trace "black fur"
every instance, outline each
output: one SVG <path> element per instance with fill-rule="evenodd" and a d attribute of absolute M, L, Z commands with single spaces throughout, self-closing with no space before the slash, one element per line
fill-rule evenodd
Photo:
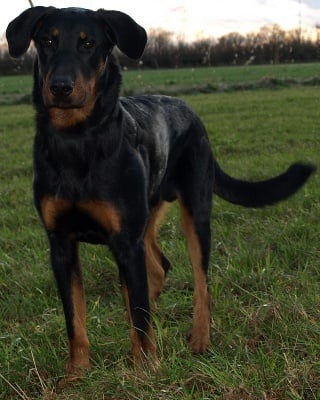
<path fill-rule="evenodd" d="M 275 203 L 292 195 L 302 186 L 314 170 L 313 166 L 295 163 L 283 175 L 261 182 L 250 182 L 233 179 L 223 172 L 213 157 L 206 131 L 200 120 L 186 104 L 179 99 L 163 96 L 142 96 L 119 98 L 120 72 L 110 53 L 115 44 L 129 57 L 138 58 L 142 54 L 146 41 L 145 31 L 128 16 L 120 12 L 99 10 L 95 12 L 81 9 L 58 9 L 51 7 L 35 7 L 26 11 L 9 24 L 7 34 L 10 54 L 14 57 L 22 56 L 33 39 L 39 56 L 35 64 L 33 98 L 36 111 L 36 133 L 34 145 L 34 202 L 48 234 L 51 251 L 51 261 L 64 307 L 70 342 L 75 336 L 75 306 L 71 292 L 71 283 L 81 281 L 81 273 L 77 258 L 77 241 L 85 241 L 109 245 L 119 266 L 120 276 L 128 291 L 133 324 L 142 343 L 150 321 L 144 237 L 150 214 L 163 202 L 172 202 L 178 198 L 185 211 L 189 238 L 195 238 L 199 243 L 202 271 L 206 275 L 210 250 L 210 228 L 209 221 L 213 192 L 230 202 L 250 207 L 258 207 Z M 193 351 L 203 351 L 208 344 L 202 343 L 199 333 L 198 344 L 193 345 Z M 169 263 L 161 252 L 160 258 L 163 269 L 167 271 Z"/>

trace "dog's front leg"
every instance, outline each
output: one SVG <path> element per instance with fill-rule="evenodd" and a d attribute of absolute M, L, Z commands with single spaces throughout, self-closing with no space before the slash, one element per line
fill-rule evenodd
<path fill-rule="evenodd" d="M 51 258 L 51 262 L 64 310 L 69 341 L 70 351 L 69 361 L 67 365 L 67 379 L 72 380 L 78 378 L 83 374 L 84 370 L 90 368 L 89 353 L 89 343 L 86 330 L 86 310 L 84 290 L 78 252 L 78 243 L 67 238 L 54 234 L 49 235 Z"/>
<path fill-rule="evenodd" d="M 142 240 L 135 244 L 124 243 L 116 245 L 115 256 L 118 263 L 122 287 L 130 324 L 130 334 L 132 349 L 132 353 L 135 365 L 139 367 L 142 365 L 144 360 L 149 361 L 152 366 L 156 368 L 158 363 L 157 359 L 155 339 L 151 321 L 148 290 L 148 286 L 144 245 Z"/>

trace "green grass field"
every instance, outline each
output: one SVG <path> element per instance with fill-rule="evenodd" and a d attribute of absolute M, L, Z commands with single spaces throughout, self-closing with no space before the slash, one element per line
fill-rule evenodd
<path fill-rule="evenodd" d="M 142 93 L 161 93 L 182 95 L 181 93 L 193 94 L 200 92 L 231 91 L 248 87 L 253 89 L 287 85 L 294 83 L 300 85 L 308 85 L 314 82 L 319 86 L 320 80 L 320 64 L 284 64 L 286 65 L 221 67 L 173 69 L 145 70 L 133 70 L 123 71 L 123 77 L 122 94 L 127 95 Z M 32 82 L 32 76 L 7 76 L 0 79 L 0 104 L 9 104 L 23 102 L 30 97 Z"/>
<path fill-rule="evenodd" d="M 82 245 L 81 250 L 86 287 L 89 335 L 93 368 L 82 381 L 62 390 L 56 385 L 63 374 L 68 348 L 63 313 L 50 268 L 47 241 L 32 204 L 32 170 L 33 110 L 29 104 L 13 104 L 31 91 L 31 77 L 0 77 L 0 250 L 0 399 L 59 399 L 89 400 L 94 399 L 122 400 L 129 399 L 203 400 L 210 399 L 235 400 L 320 400 L 320 180 L 318 172 L 295 197 L 276 206 L 258 210 L 236 207 L 216 198 L 212 210 L 212 255 L 209 275 L 212 298 L 212 349 L 208 354 L 197 356 L 190 354 L 184 338 L 191 325 L 192 301 L 192 273 L 180 225 L 179 211 L 174 204 L 160 234 L 159 243 L 173 264 L 154 318 L 161 369 L 156 375 L 148 371 L 138 374 L 131 365 L 129 333 L 115 264 L 107 248 Z M 233 84 L 250 80 L 255 83 L 266 77 L 282 79 L 293 77 L 298 81 L 307 80 L 319 75 L 320 65 L 227 68 L 163 71 L 125 71 L 123 94 L 152 89 L 157 93 L 170 86 L 182 88 L 180 96 L 199 114 L 207 127 L 214 152 L 222 168 L 236 177 L 262 179 L 281 172 L 294 161 L 301 160 L 320 164 L 320 99 L 318 87 L 295 84 L 275 89 L 231 90 Z M 221 82 L 231 88 L 226 92 L 185 94 L 188 87 L 210 83 Z"/>

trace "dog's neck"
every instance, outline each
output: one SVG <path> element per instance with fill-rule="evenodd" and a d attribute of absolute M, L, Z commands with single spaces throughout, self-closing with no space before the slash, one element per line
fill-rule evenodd
<path fill-rule="evenodd" d="M 112 55 L 107 58 L 104 72 L 101 77 L 98 83 L 99 89 L 99 93 L 96 100 L 95 106 L 92 113 L 89 118 L 95 122 L 97 114 L 99 115 L 98 120 L 100 123 L 111 119 L 112 118 L 116 118 L 119 111 L 119 99 L 120 89 L 122 78 L 120 72 L 120 68 Z"/>

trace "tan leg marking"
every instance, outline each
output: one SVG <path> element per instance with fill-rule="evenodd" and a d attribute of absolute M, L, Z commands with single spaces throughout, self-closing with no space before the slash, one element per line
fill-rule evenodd
<path fill-rule="evenodd" d="M 73 323 L 74 335 L 69 344 L 70 346 L 70 359 L 67 368 L 67 373 L 71 379 L 83 375 L 83 370 L 90 369 L 89 352 L 89 341 L 87 336 L 86 323 L 86 309 L 84 288 L 82 280 L 82 277 L 74 277 L 72 283 L 71 292 L 73 307 Z"/>
<path fill-rule="evenodd" d="M 56 226 L 57 218 L 62 214 L 72 210 L 73 208 L 86 213 L 98 222 L 107 232 L 116 233 L 120 232 L 121 228 L 121 220 L 119 211 L 113 205 L 103 201 L 98 200 L 84 201 L 74 203 L 69 200 L 49 196 L 45 196 L 41 203 L 41 209 L 42 217 L 47 229 L 54 230 Z"/>
<path fill-rule="evenodd" d="M 163 202 L 154 210 L 152 212 L 149 218 L 147 228 L 145 234 L 144 239 L 146 254 L 146 261 L 148 277 L 149 296 L 151 305 L 153 307 L 155 307 L 155 303 L 163 288 L 165 276 L 165 272 L 162 266 L 161 252 L 157 244 L 157 236 L 159 227 L 161 222 L 165 216 L 169 203 Z"/>
<path fill-rule="evenodd" d="M 57 198 L 48 196 L 45 196 L 41 202 L 41 212 L 44 223 L 48 230 L 54 230 L 56 226 L 56 221 L 59 215 L 66 212 L 72 208 L 72 202 L 61 198 Z"/>
<path fill-rule="evenodd" d="M 100 224 L 102 225 L 107 232 L 111 232 L 116 233 L 120 232 L 121 228 L 121 220 L 120 213 L 115 206 L 106 202 L 98 200 L 92 200 L 90 201 L 83 201 L 76 203 L 76 207 L 80 210 L 85 212 L 88 214 Z"/>
<path fill-rule="evenodd" d="M 202 257 L 200 247 L 199 239 L 196 233 L 192 217 L 180 200 L 180 202 L 182 213 L 182 221 L 183 227 L 187 240 L 190 257 L 193 268 L 194 278 L 193 316 L 193 326 L 191 332 L 189 344 L 192 351 L 196 353 L 202 352 L 206 350 L 210 347 L 210 297 L 207 282 L 207 278 L 202 266 Z"/>

